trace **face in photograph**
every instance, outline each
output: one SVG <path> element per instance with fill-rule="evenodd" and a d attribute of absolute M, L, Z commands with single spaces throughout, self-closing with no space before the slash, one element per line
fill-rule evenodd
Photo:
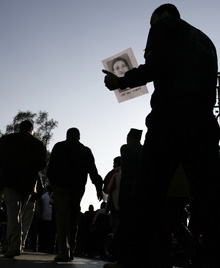
<path fill-rule="evenodd" d="M 123 77 L 125 73 L 129 70 L 129 68 L 128 64 L 126 60 L 122 58 L 117 58 L 113 61 L 112 66 L 112 70 L 115 75 L 119 77 Z"/>

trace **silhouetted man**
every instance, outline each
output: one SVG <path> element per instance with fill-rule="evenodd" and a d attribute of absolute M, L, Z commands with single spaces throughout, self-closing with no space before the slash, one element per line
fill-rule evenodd
<path fill-rule="evenodd" d="M 19 133 L 15 133 L 3 136 L 0 140 L 0 185 L 3 189 L 4 197 L 7 209 L 7 247 L 2 248 L 5 254 L 4 256 L 10 258 L 20 255 L 22 248 L 22 218 L 27 202 L 36 189 L 36 183 L 38 179 L 38 172 L 44 169 L 46 165 L 46 147 L 44 143 L 32 135 L 33 129 L 33 125 L 30 121 L 26 120 L 20 123 L 20 129 Z"/>
<path fill-rule="evenodd" d="M 155 89 L 151 99 L 152 110 L 146 119 L 147 132 L 133 196 L 131 209 L 133 213 L 130 228 L 131 232 L 129 241 L 125 241 L 124 245 L 127 249 L 127 253 L 119 260 L 120 265 L 127 267 L 148 267 L 150 258 L 149 250 L 153 237 L 155 226 L 165 199 L 167 190 L 176 170 L 181 162 L 190 183 L 191 189 L 201 208 L 200 218 L 202 225 L 203 241 L 206 255 L 200 254 L 204 259 L 203 263 L 208 263 L 210 267 L 220 267 L 219 253 L 220 249 L 220 229 L 219 220 L 220 216 L 219 159 L 218 149 L 219 135 L 219 127 L 213 113 L 213 109 L 216 100 L 217 62 L 216 50 L 210 39 L 202 32 L 181 19 L 179 12 L 175 6 L 170 4 L 164 4 L 156 9 L 151 16 L 151 24 L 144 56 L 146 60 L 144 64 L 125 73 L 125 76 L 120 78 L 109 72 L 104 70 L 105 75 L 105 84 L 110 90 L 137 87 L 153 81 Z M 143 220 L 147 215 L 151 216 L 148 220 Z"/>
<path fill-rule="evenodd" d="M 85 191 L 85 186 L 87 182 L 87 177 L 89 173 L 92 183 L 96 186 L 98 200 L 101 200 L 103 195 L 102 190 L 102 186 L 103 182 L 101 177 L 98 173 L 93 155 L 89 148 L 80 143 L 80 131 L 76 128 L 71 128 L 67 130 L 66 140 L 56 143 L 52 150 L 47 173 L 48 177 L 53 189 L 55 201 L 56 220 L 58 247 L 58 254 L 55 258 L 55 261 L 60 261 L 67 262 L 74 259 L 73 255 L 76 245 L 76 240 L 79 216 L 80 216 L 80 203 Z"/>

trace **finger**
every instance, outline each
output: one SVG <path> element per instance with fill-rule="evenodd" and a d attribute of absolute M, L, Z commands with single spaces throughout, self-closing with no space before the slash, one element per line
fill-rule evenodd
<path fill-rule="evenodd" d="M 112 73 L 108 71 L 103 69 L 102 72 L 108 75 Z"/>
<path fill-rule="evenodd" d="M 104 79 L 104 83 L 106 83 L 106 85 L 109 81 L 109 77 L 106 75 Z"/>

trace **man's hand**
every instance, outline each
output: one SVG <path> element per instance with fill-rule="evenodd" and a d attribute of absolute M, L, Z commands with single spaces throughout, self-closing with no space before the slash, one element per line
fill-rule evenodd
<path fill-rule="evenodd" d="M 111 72 L 110 72 L 106 70 L 102 70 L 102 72 L 106 74 L 105 78 L 104 79 L 105 86 L 110 90 L 114 90 L 119 88 L 118 79 L 118 77 Z"/>
<path fill-rule="evenodd" d="M 103 198 L 103 194 L 102 190 L 97 192 L 97 197 L 100 202 Z"/>

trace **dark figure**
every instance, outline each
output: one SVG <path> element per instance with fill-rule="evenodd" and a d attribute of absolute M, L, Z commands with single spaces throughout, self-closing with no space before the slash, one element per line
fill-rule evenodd
<path fill-rule="evenodd" d="M 34 252 L 38 251 L 38 246 L 39 230 L 41 214 L 39 203 L 37 200 L 34 213 L 30 228 L 28 234 L 27 242 L 26 243 L 26 247 L 30 250 Z"/>
<path fill-rule="evenodd" d="M 108 260 L 111 261 L 116 260 L 117 258 L 119 247 L 118 234 L 118 230 L 120 219 L 119 200 L 119 196 L 121 177 L 121 156 L 120 156 L 113 158 L 113 169 L 105 176 L 104 183 L 104 187 L 103 191 L 107 194 L 108 194 L 108 198 L 106 208 L 106 213 L 110 213 L 110 222 L 111 232 L 107 237 L 105 243 L 105 254 Z"/>
<path fill-rule="evenodd" d="M 115 255 L 115 258 L 118 259 L 118 255 L 123 253 L 124 249 L 122 242 L 125 238 L 125 237 L 129 236 L 128 222 L 130 221 L 130 216 L 132 212 L 130 210 L 130 205 L 132 198 L 132 194 L 134 186 L 135 178 L 137 174 L 137 170 L 143 147 L 140 142 L 142 134 L 142 130 L 131 128 L 127 136 L 127 144 L 122 145 L 120 149 L 121 155 L 121 178 L 119 194 L 119 208 L 120 214 L 118 231 L 116 235 L 116 239 L 118 242 L 118 251 Z"/>
<path fill-rule="evenodd" d="M 32 194 L 34 193 L 39 171 L 43 170 L 46 164 L 46 148 L 43 142 L 32 135 L 33 129 L 33 124 L 27 120 L 22 122 L 21 121 L 19 133 L 15 133 L 3 136 L 0 141 L 0 185 L 3 189 L 5 202 L 7 209 L 7 248 L 2 248 L 5 253 L 5 257 L 12 258 L 15 256 L 20 255 L 22 247 L 22 217 L 27 203 Z"/>
<path fill-rule="evenodd" d="M 24 212 L 22 216 L 22 245 L 23 249 L 25 249 L 27 242 L 28 235 L 34 216 L 35 213 L 37 200 L 39 200 L 41 197 L 44 191 L 42 178 L 39 176 L 37 181 L 36 192 L 32 194 L 27 204 Z"/>
<path fill-rule="evenodd" d="M 90 237 L 88 233 L 87 232 L 86 227 L 86 223 L 85 214 L 81 212 L 80 213 L 78 224 L 78 230 L 77 234 L 76 247 L 74 253 L 75 256 L 80 257 L 84 256 L 85 254 L 85 250 L 86 246 L 90 243 Z"/>
<path fill-rule="evenodd" d="M 54 253 L 55 245 L 55 232 L 54 223 L 52 219 L 52 215 L 51 196 L 52 188 L 49 184 L 45 187 L 45 191 L 39 200 L 39 204 L 41 213 L 41 217 L 39 225 L 39 237 L 38 241 L 39 247 L 38 251 L 52 254 Z"/>
<path fill-rule="evenodd" d="M 220 230 L 219 220 L 220 216 L 219 157 L 218 147 L 219 137 L 219 126 L 213 114 L 213 109 L 216 100 L 217 64 L 216 50 L 210 39 L 203 33 L 180 18 L 179 12 L 175 6 L 170 4 L 166 4 L 157 8 L 153 13 L 151 19 L 151 27 L 144 56 L 146 63 L 125 73 L 125 76 L 120 78 L 107 71 L 102 71 L 106 74 L 105 83 L 110 90 L 137 87 L 153 81 L 155 89 L 151 99 L 152 110 L 146 119 L 147 132 L 132 199 L 131 207 L 132 215 L 130 223 L 130 234 L 124 242 L 125 253 L 120 256 L 119 264 L 125 267 L 150 267 L 149 249 L 153 238 L 153 231 L 161 213 L 162 206 L 165 200 L 167 190 L 176 170 L 180 163 L 182 163 L 193 194 L 199 204 L 205 254 L 201 254 L 202 262 L 210 267 L 220 267 L 219 253 L 220 249 Z M 142 220 L 149 214 L 149 220 Z"/>
<path fill-rule="evenodd" d="M 55 258 L 55 261 L 64 261 L 66 262 L 72 259 L 76 245 L 76 240 L 78 223 L 80 212 L 80 203 L 85 191 L 85 187 L 89 173 L 92 182 L 95 186 L 97 191 L 97 196 L 100 201 L 102 198 L 102 186 L 103 182 L 101 177 L 98 173 L 95 163 L 93 155 L 90 149 L 79 142 L 80 136 L 79 130 L 76 128 L 70 128 L 67 132 L 66 140 L 61 142 L 56 143 L 52 150 L 47 173 L 49 180 L 53 188 L 54 197 L 55 203 L 57 236 L 58 248 L 58 254 Z"/>
<path fill-rule="evenodd" d="M 101 208 L 96 211 L 92 221 L 93 227 L 93 236 L 94 240 L 93 241 L 94 249 L 93 256 L 95 256 L 99 255 L 101 259 L 102 258 L 106 258 L 105 249 L 105 243 L 107 235 L 110 233 L 110 218 L 108 212 L 106 215 L 106 202 L 102 202 L 100 207 Z"/>
<path fill-rule="evenodd" d="M 142 134 L 142 130 L 131 128 L 128 134 L 127 135 L 127 144 L 122 145 L 120 149 L 121 155 L 121 169 L 122 173 L 120 186 L 119 197 L 119 206 L 121 213 L 125 213 L 128 209 L 130 205 L 131 199 L 134 183 L 134 179 L 136 175 L 138 165 L 142 151 L 143 147 L 140 142 Z"/>
<path fill-rule="evenodd" d="M 82 233 L 82 249 L 83 247 L 82 253 L 83 255 L 92 256 L 92 253 L 94 249 L 93 238 L 93 234 L 92 221 L 95 213 L 94 211 L 94 207 L 93 205 L 89 205 L 89 209 L 83 214 L 84 222 L 84 229 Z"/>
<path fill-rule="evenodd" d="M 110 212 L 110 221 L 111 227 L 113 234 L 116 234 L 117 232 L 118 227 L 119 223 L 119 205 L 118 203 L 119 199 L 119 195 L 121 176 L 121 158 L 120 156 L 113 158 L 113 169 L 105 176 L 104 181 L 104 187 L 103 191 L 107 194 L 108 194 L 108 198 L 106 208 L 106 213 Z"/>

